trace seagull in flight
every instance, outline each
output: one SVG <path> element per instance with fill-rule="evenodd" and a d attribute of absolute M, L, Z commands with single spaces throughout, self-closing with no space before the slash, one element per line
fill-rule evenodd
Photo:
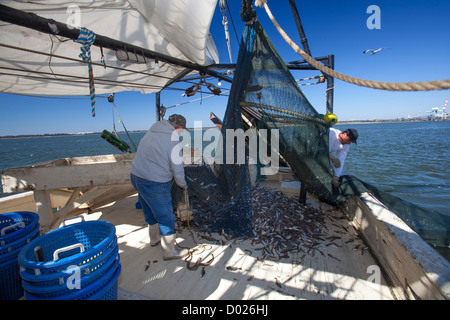
<path fill-rule="evenodd" d="M 368 49 L 364 51 L 363 50 L 363 54 L 365 54 L 369 52 L 371 52 L 370 55 L 373 55 L 377 53 L 383 49 L 390 49 L 388 48 L 382 47 L 380 48 L 379 48 L 375 50 L 371 49 Z"/>

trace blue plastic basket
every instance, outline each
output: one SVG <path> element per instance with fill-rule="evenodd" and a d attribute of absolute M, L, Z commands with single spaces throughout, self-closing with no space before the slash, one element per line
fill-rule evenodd
<path fill-rule="evenodd" d="M 23 281 L 24 292 L 27 299 L 43 299 L 58 300 L 87 299 L 96 294 L 102 288 L 114 286 L 110 284 L 120 267 L 117 240 L 115 233 L 115 228 L 111 223 L 104 221 L 86 221 L 81 217 L 84 221 L 66 226 L 64 221 L 64 227 L 52 231 L 29 243 L 19 252 L 20 275 Z M 76 289 L 69 285 L 69 281 L 73 280 L 74 268 L 75 266 L 79 282 Z M 36 249 L 41 255 L 35 255 Z M 38 256 L 42 257 L 39 262 Z"/>
<path fill-rule="evenodd" d="M 19 271 L 18 254 L 24 246 L 40 235 L 39 227 L 39 217 L 36 213 L 22 211 L 24 212 L 13 212 L 0 214 L 0 300 L 9 300 L 18 299 L 23 296 L 23 291 L 22 282 Z"/>
<path fill-rule="evenodd" d="M 16 259 L 13 259 L 8 262 L 1 265 L 0 268 L 0 300 L 16 300 L 20 298 L 24 295 L 24 291 L 22 285 L 21 278 L 19 272 L 19 266 Z"/>
<path fill-rule="evenodd" d="M 37 294 L 33 294 L 25 290 L 24 293 L 26 299 L 29 300 L 117 300 L 117 285 L 121 270 L 121 266 L 118 257 L 113 265 L 103 277 L 92 283 L 84 288 L 78 289 L 72 289 L 70 293 L 64 295 L 60 295 L 51 297 L 43 297 Z"/>
<path fill-rule="evenodd" d="M 0 246 L 3 246 L 7 244 L 21 239 L 28 234 L 35 228 L 38 223 L 39 217 L 36 213 L 32 212 L 24 211 L 20 211 L 16 212 L 12 212 L 0 214 Z"/>
<path fill-rule="evenodd" d="M 67 285 L 74 273 L 73 270 L 66 270 L 58 274 L 58 278 L 53 274 L 47 276 L 43 275 L 38 277 L 30 275 L 26 273 L 21 273 L 23 287 L 28 292 L 39 296 L 43 298 L 49 298 L 69 294 L 72 290 Z M 80 275 L 80 287 L 84 288 L 96 281 L 104 276 L 119 258 L 118 253 L 118 245 L 115 248 L 111 249 L 111 253 L 105 253 L 102 259 L 85 265 L 79 269 Z"/>
<path fill-rule="evenodd" d="M 13 242 L 6 243 L 4 246 L 0 246 L 0 267 L 4 263 L 9 261 L 13 258 L 17 260 L 18 255 L 21 249 L 32 240 L 41 234 L 40 233 L 39 228 L 39 224 L 37 224 L 34 229 L 30 231 L 30 233 L 24 236 L 24 237 Z"/>
<path fill-rule="evenodd" d="M 69 267 L 75 265 L 80 267 L 98 259 L 112 247 L 113 249 L 117 244 L 117 239 L 115 235 L 115 227 L 111 223 L 104 221 L 90 221 L 84 222 L 83 222 L 61 227 L 61 228 L 51 231 L 26 245 L 19 254 L 19 263 L 22 268 L 22 272 L 27 272 L 38 277 L 41 275 L 48 275 L 64 271 Z M 41 247 L 44 258 L 43 261 L 37 261 L 35 254 L 35 249 Z"/>
<path fill-rule="evenodd" d="M 117 300 L 118 298 L 118 279 L 120 275 L 121 269 L 121 265 L 119 264 L 115 272 L 111 278 L 109 280 L 103 287 L 99 288 L 94 292 L 91 292 L 91 295 L 85 298 L 87 300 Z"/>

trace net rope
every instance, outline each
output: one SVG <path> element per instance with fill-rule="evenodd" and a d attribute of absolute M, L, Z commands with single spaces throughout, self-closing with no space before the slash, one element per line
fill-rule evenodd
<path fill-rule="evenodd" d="M 259 7 L 264 7 L 267 14 L 277 30 L 286 42 L 291 46 L 293 50 L 299 54 L 311 65 L 322 72 L 343 81 L 360 86 L 391 91 L 425 91 L 450 89 L 450 79 L 429 81 L 413 82 L 386 82 L 362 79 L 346 75 L 338 72 L 323 65 L 317 61 L 300 48 L 287 34 L 280 26 L 273 15 L 269 8 L 266 0 L 256 0 L 255 5 Z"/>

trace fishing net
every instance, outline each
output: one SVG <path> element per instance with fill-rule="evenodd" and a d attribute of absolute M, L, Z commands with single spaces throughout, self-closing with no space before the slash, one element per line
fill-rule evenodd
<path fill-rule="evenodd" d="M 252 229 L 251 190 L 248 169 L 243 165 L 226 165 L 208 164 L 204 163 L 200 165 L 193 165 L 185 166 L 185 174 L 189 192 L 189 209 L 194 211 L 194 219 L 191 223 L 191 226 L 196 227 L 198 231 L 223 233 L 233 236 L 253 236 Z M 175 184 L 172 188 L 172 200 L 175 207 L 186 205 L 184 201 L 183 191 Z"/>
<path fill-rule="evenodd" d="M 435 242 L 448 247 L 449 242 L 448 217 L 427 211 L 388 194 L 351 176 L 342 176 L 340 188 L 333 188 L 332 184 L 333 172 L 330 164 L 329 151 L 329 131 L 330 125 L 312 106 L 304 95 L 258 21 L 246 25 L 243 34 L 233 82 L 222 127 L 222 146 L 230 142 L 225 139 L 227 129 L 247 129 L 247 123 L 252 123 L 261 132 L 264 128 L 267 133 L 267 147 L 270 151 L 271 142 L 279 144 L 279 158 L 289 166 L 310 193 L 332 204 L 338 203 L 364 192 L 369 192 L 373 194 L 428 241 Z M 195 211 L 193 223 L 205 231 L 226 233 L 239 236 L 252 234 L 252 226 L 251 187 L 249 175 L 248 156 L 243 164 L 226 164 L 227 148 L 222 148 L 222 164 L 203 164 L 187 166 L 185 172 L 189 190 L 189 199 Z M 182 198 L 179 193 L 174 195 L 176 204 Z M 274 131 L 278 132 L 278 141 L 272 140 Z M 237 161 L 236 147 L 232 156 Z M 266 165 L 261 163 L 259 153 L 258 165 Z"/>
<path fill-rule="evenodd" d="M 244 30 L 236 68 L 221 132 L 222 141 L 217 148 L 223 148 L 218 153 L 222 163 L 188 165 L 184 168 L 189 190 L 189 201 L 195 212 L 194 223 L 204 230 L 212 232 L 224 232 L 238 236 L 252 234 L 251 186 L 249 172 L 249 158 L 247 154 L 244 163 L 238 164 L 238 144 L 236 140 L 230 141 L 226 140 L 228 130 L 246 129 L 242 116 L 247 114 L 247 119 L 253 122 L 259 130 L 265 129 L 267 133 L 264 141 L 268 147 L 267 156 L 274 156 L 270 154 L 273 130 L 277 130 L 279 139 L 279 152 L 283 160 L 290 165 L 294 172 L 312 193 L 326 199 L 333 199 L 333 191 L 331 185 L 332 174 L 330 168 L 328 150 L 328 131 L 329 125 L 311 105 L 305 97 L 259 23 L 247 24 Z M 173 194 L 174 205 L 178 205 L 184 200 L 180 190 L 175 187 Z M 231 149 L 224 147 L 231 142 L 237 146 Z M 261 166 L 260 156 L 255 159 Z M 235 159 L 230 163 L 229 158 Z"/>

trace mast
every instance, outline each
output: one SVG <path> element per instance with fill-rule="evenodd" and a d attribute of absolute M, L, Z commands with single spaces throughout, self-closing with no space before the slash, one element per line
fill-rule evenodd
<path fill-rule="evenodd" d="M 308 44 L 306 35 L 304 31 L 298 10 L 294 0 L 289 0 L 289 2 L 294 18 L 300 37 L 303 48 L 306 53 L 311 56 L 311 52 Z M 334 78 L 326 74 L 323 74 L 327 81 L 326 100 L 326 113 L 333 113 L 334 95 Z M 326 66 L 334 70 L 334 55 L 329 55 L 323 61 Z"/>

